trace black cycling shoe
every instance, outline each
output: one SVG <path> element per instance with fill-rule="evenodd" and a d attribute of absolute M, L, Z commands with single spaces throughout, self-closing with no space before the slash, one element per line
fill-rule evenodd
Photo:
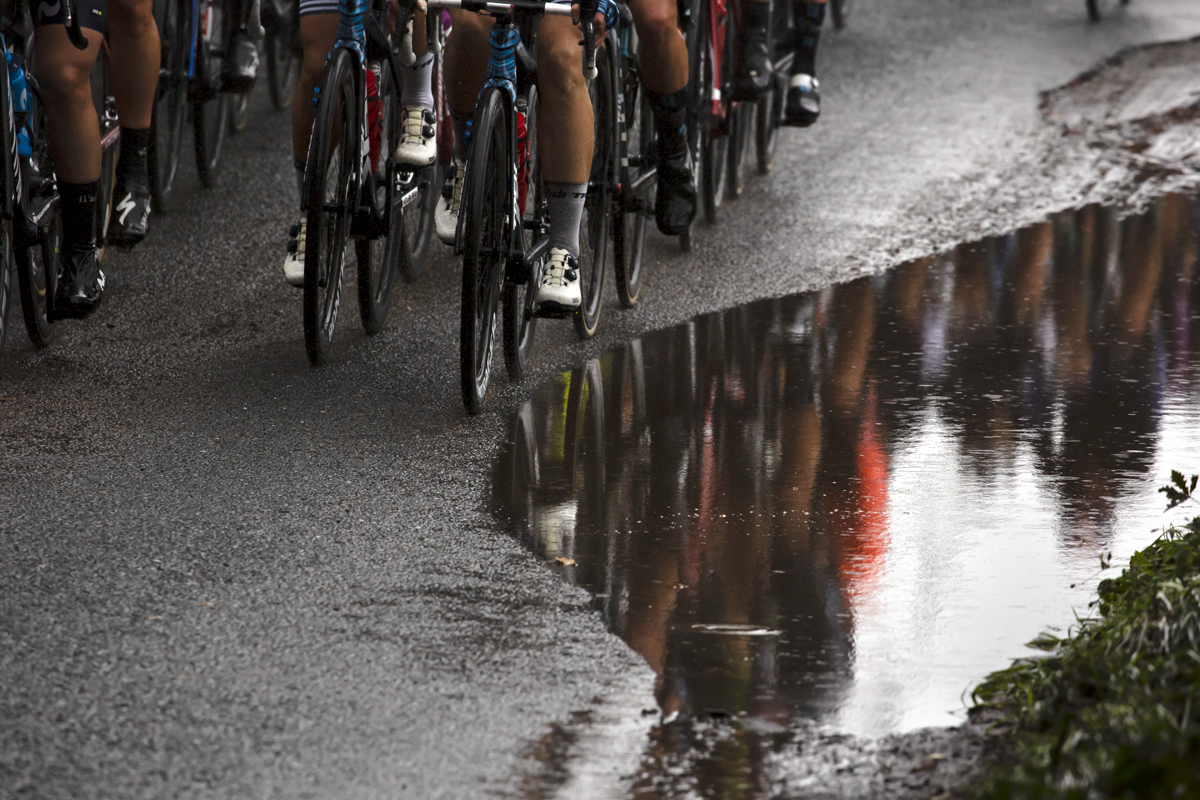
<path fill-rule="evenodd" d="M 810 75 L 798 74 L 791 77 L 787 94 L 784 112 L 783 124 L 792 126 L 805 127 L 812 125 L 817 121 L 820 113 L 820 107 L 819 82 Z"/>
<path fill-rule="evenodd" d="M 754 101 L 768 92 L 772 87 L 773 69 L 770 60 L 766 28 L 753 27 L 745 30 L 741 46 L 737 76 L 734 82 L 732 98 L 735 101 Z"/>
<path fill-rule="evenodd" d="M 92 312 L 99 304 L 102 298 L 105 285 L 105 277 L 100 267 L 97 252 L 93 248 L 82 253 L 64 249 L 61 256 L 61 271 L 58 278 L 53 307 L 53 319 L 82 319 Z"/>
<path fill-rule="evenodd" d="M 655 214 L 657 227 L 664 235 L 675 236 L 683 234 L 689 227 L 696 214 L 697 206 L 697 193 L 690 150 L 684 136 L 670 137 L 677 140 L 674 152 L 668 152 L 661 134 L 657 144 L 657 186 L 655 202 Z"/>
<path fill-rule="evenodd" d="M 238 31 L 234 35 L 231 47 L 232 57 L 228 60 L 226 70 L 222 77 L 222 90 L 231 93 L 242 93 L 250 91 L 256 82 L 259 57 L 257 45 L 245 32 Z"/>
<path fill-rule="evenodd" d="M 107 243 L 118 246 L 130 246 L 138 244 L 146 237 L 151 206 L 150 190 L 144 179 L 140 180 L 131 177 L 123 179 L 119 178 L 114 191 L 114 198 L 119 198 L 113 207 L 112 214 L 107 234 Z"/>

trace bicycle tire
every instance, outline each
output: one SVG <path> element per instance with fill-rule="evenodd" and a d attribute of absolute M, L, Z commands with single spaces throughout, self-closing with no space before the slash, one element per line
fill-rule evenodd
<path fill-rule="evenodd" d="M 249 118 L 250 98 L 253 90 L 230 95 L 229 132 L 233 134 L 241 133 L 247 126 Z"/>
<path fill-rule="evenodd" d="M 790 45 L 793 40 L 793 29 L 792 6 L 789 0 L 772 0 L 770 18 L 770 35 L 769 42 L 771 61 L 775 68 L 772 89 L 756 102 L 755 147 L 758 173 L 765 176 L 773 169 L 786 92 L 787 78 L 794 57 Z"/>
<path fill-rule="evenodd" d="M 4 194 L 0 201 L 0 232 L 0 352 L 3 348 L 6 338 L 8 314 L 11 293 L 14 256 L 13 240 L 14 236 L 13 219 L 16 203 L 13 194 L 19 177 L 13 173 L 12 167 L 17 161 L 16 128 L 11 96 L 11 84 L 5 75 L 0 82 L 0 114 L 3 118 L 0 128 L 0 156 L 4 160 L 0 165 Z"/>
<path fill-rule="evenodd" d="M 293 0 L 266 0 L 262 6 L 267 34 L 264 42 L 266 55 L 269 96 L 275 110 L 283 110 L 290 107 L 300 75 L 301 61 L 297 54 L 299 33 L 298 24 L 298 11 Z"/>
<path fill-rule="evenodd" d="M 433 239 L 436 207 L 443 178 L 443 169 L 440 158 L 429 166 L 415 171 L 407 170 L 411 177 L 402 189 L 404 209 L 403 222 L 403 239 L 404 247 L 401 263 L 401 273 L 406 283 L 412 283 L 423 273 Z M 436 124 L 440 126 L 446 99 L 442 73 L 442 58 L 440 53 L 435 53 L 431 81 L 434 92 L 434 112 Z M 438 127 L 439 148 L 443 131 Z"/>
<path fill-rule="evenodd" d="M 594 121 L 594 149 L 588 191 L 581 220 L 579 261 L 581 289 L 581 306 L 572 317 L 578 337 L 582 340 L 590 339 L 597 330 L 602 311 L 610 238 L 614 189 L 617 181 L 617 122 L 614 63 L 609 53 L 608 41 L 595 50 L 597 75 L 589 84 L 588 91 L 592 102 Z"/>
<path fill-rule="evenodd" d="M 543 259 L 532 265 L 526 283 L 505 282 L 502 314 L 506 371 L 510 381 L 515 383 L 524 379 L 532 360 L 537 324 L 534 306 Z M 537 237 L 547 223 L 547 209 L 538 148 L 538 127 L 540 112 L 540 98 L 536 86 L 530 86 L 524 96 L 526 140 L 524 147 L 526 158 L 524 177 L 526 184 L 526 203 L 523 215 L 524 252 L 528 253 L 534 245 Z"/>
<path fill-rule="evenodd" d="M 21 205 L 39 222 L 37 240 L 23 247 L 13 246 L 13 259 L 17 272 L 23 319 L 28 336 L 37 348 L 50 344 L 55 331 L 52 306 L 58 271 L 58 255 L 61 243 L 61 223 L 56 196 L 53 192 L 53 169 L 49 155 L 49 142 L 46 134 L 48 120 L 36 92 L 30 92 L 28 114 L 32 155 L 27 159 L 21 159 L 22 176 Z M 32 41 L 26 49 L 27 64 L 33 64 Z"/>
<path fill-rule="evenodd" d="M 115 100 L 112 91 L 107 48 L 105 44 L 98 55 L 91 75 L 93 98 L 97 112 L 102 144 L 101 169 L 98 183 L 94 222 L 97 242 L 99 248 L 98 257 L 103 262 L 107 252 L 107 232 L 112 212 L 117 160 L 120 144 L 119 123 Z"/>
<path fill-rule="evenodd" d="M 355 108 L 354 66 L 349 51 L 339 48 L 331 56 L 326 67 L 307 160 L 310 173 L 306 178 L 306 234 L 303 311 L 306 352 L 312 366 L 318 366 L 326 361 L 333 338 L 342 288 L 346 249 L 354 203 L 352 177 L 357 165 L 355 145 L 358 141 L 354 114 L 342 110 Z"/>
<path fill-rule="evenodd" d="M 398 167 L 390 158 L 399 137 L 401 90 L 398 78 L 391 71 L 389 61 L 382 61 L 377 82 L 380 105 L 379 120 L 380 134 L 374 176 L 362 189 L 376 192 L 372 206 L 384 214 L 380 230 L 372 231 L 373 237 L 358 238 L 355 243 L 359 310 L 364 329 L 368 335 L 377 334 L 383 327 L 389 312 L 397 275 L 404 257 L 404 209 L 396 178 Z"/>
<path fill-rule="evenodd" d="M 755 110 L 757 103 L 746 101 L 726 102 L 726 118 L 725 133 L 728 138 L 727 173 L 725 184 L 725 198 L 731 200 L 739 198 L 745 190 L 751 155 L 754 146 Z M 736 68 L 735 55 L 737 51 L 737 26 L 732 8 L 727 8 L 726 39 L 723 56 L 726 62 L 723 71 L 728 86 Z"/>
<path fill-rule="evenodd" d="M 224 3 L 219 0 L 196 0 L 209 6 L 211 16 L 212 35 L 207 42 L 195 31 L 193 35 L 197 53 L 196 75 L 190 88 L 192 107 L 195 154 L 197 170 L 202 185 L 207 188 L 215 186 L 219 176 L 220 155 L 227 132 L 231 101 L 229 94 L 219 91 L 228 41 L 226 28 L 221 19 L 227 10 Z"/>
<path fill-rule="evenodd" d="M 843 30 L 846 26 L 851 10 L 853 4 L 853 0 L 830 0 L 830 9 L 834 26 L 836 30 Z"/>
<path fill-rule="evenodd" d="M 696 70 L 698 103 L 696 107 L 700 117 L 698 173 L 700 194 L 706 221 L 711 224 L 716 222 L 719 209 L 725 195 L 726 187 L 730 138 L 725 130 L 729 125 L 730 107 L 714 93 L 717 86 L 717 71 L 724 67 L 715 62 L 715 46 L 712 40 L 711 27 L 707 22 L 711 13 L 708 0 L 704 0 L 701 6 Z M 714 104 L 725 108 L 726 120 L 715 119 Z"/>
<path fill-rule="evenodd" d="M 640 296 L 645 239 L 650 223 L 649 209 L 653 208 L 655 185 L 655 132 L 652 107 L 636 71 L 627 72 L 625 91 L 626 123 L 625 127 L 626 157 L 621 184 L 623 193 L 628 191 L 629 196 L 622 199 L 622 208 L 615 214 L 613 223 L 614 265 L 618 296 L 624 308 L 632 308 L 638 303 Z"/>
<path fill-rule="evenodd" d="M 161 69 L 152 114 L 148 161 L 152 204 L 156 213 L 163 213 L 169 209 L 179 164 L 183 130 L 187 121 L 187 88 L 186 73 L 187 45 L 190 41 L 190 14 L 184 11 L 176 0 L 161 3 L 161 14 L 158 14 L 161 46 Z"/>
<path fill-rule="evenodd" d="M 510 192 L 509 177 L 512 172 L 508 115 L 499 88 L 489 88 L 477 107 L 464 187 L 464 201 L 461 207 L 467 214 L 464 220 L 460 328 L 460 373 L 463 402 L 467 412 L 472 415 L 480 413 L 487 390 L 494 359 L 496 324 L 505 264 L 509 250 L 507 220 Z"/>

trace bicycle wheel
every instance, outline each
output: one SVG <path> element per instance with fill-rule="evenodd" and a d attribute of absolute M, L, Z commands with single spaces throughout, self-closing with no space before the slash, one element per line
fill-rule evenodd
<path fill-rule="evenodd" d="M 338 48 L 333 54 L 326 67 L 307 160 L 310 173 L 306 178 L 306 236 L 303 310 L 306 351 L 311 364 L 320 365 L 326 360 L 335 329 L 341 293 L 346 249 L 355 199 L 352 177 L 357 165 L 356 153 L 354 68 L 349 50 Z"/>
<path fill-rule="evenodd" d="M 0 158 L 4 159 L 0 167 L 0 181 L 4 194 L 0 201 L 0 234 L 0 351 L 2 351 L 6 334 L 14 258 L 13 249 L 13 212 L 17 204 L 13 195 L 17 184 L 17 176 L 13 174 L 12 165 L 17 163 L 17 146 L 11 95 L 11 84 L 5 75 L 0 82 Z"/>
<path fill-rule="evenodd" d="M 624 77 L 624 107 L 626 111 L 625 130 L 626 146 L 621 185 L 622 207 L 613 219 L 614 262 L 618 295 L 623 306 L 630 308 L 637 304 L 639 297 L 645 239 L 650 223 L 650 211 L 653 207 L 656 184 L 655 149 L 655 133 L 652 108 L 635 70 L 628 70 Z"/>
<path fill-rule="evenodd" d="M 156 15 L 159 24 L 161 47 L 161 65 L 155 101 L 152 111 L 148 164 L 153 208 L 158 214 L 168 210 L 177 172 L 187 111 L 187 85 L 186 74 L 191 25 L 190 12 L 175 0 L 168 0 L 160 5 Z"/>
<path fill-rule="evenodd" d="M 235 134 L 244 131 L 248 123 L 249 115 L 251 90 L 243 93 L 231 94 L 229 101 L 230 106 L 229 115 L 229 132 Z"/>
<path fill-rule="evenodd" d="M 523 380 L 531 363 L 537 320 L 534 314 L 534 304 L 543 258 L 531 266 L 525 283 L 506 281 L 504 285 L 503 326 L 506 369 L 511 383 Z M 524 166 L 518 167 L 518 180 L 524 182 L 525 206 L 522 210 L 523 219 L 524 253 L 530 252 L 539 234 L 547 225 L 547 208 L 540 167 L 538 132 L 540 100 L 536 86 L 529 86 L 526 96 L 518 99 L 518 110 L 524 105 L 526 135 L 519 143 L 519 153 L 524 153 Z"/>
<path fill-rule="evenodd" d="M 193 37 L 196 54 L 195 70 L 190 88 L 192 107 L 195 153 L 197 169 L 202 185 L 210 189 L 217 181 L 220 156 L 229 123 L 231 96 L 219 90 L 227 51 L 228 39 L 223 19 L 226 8 L 222 0 L 196 0 L 201 3 L 200 18 L 200 30 Z"/>
<path fill-rule="evenodd" d="M 840 30 L 844 29 L 846 25 L 853 4 L 853 0 L 830 0 L 830 9 L 835 29 Z M 1088 0 L 1089 3 L 1094 0 Z"/>
<path fill-rule="evenodd" d="M 111 87 L 107 48 L 107 44 L 100 50 L 91 75 L 91 86 L 98 117 L 102 146 L 101 171 L 98 183 L 95 211 L 95 227 L 97 242 L 100 248 L 99 257 L 102 261 L 106 254 L 106 238 L 113 205 L 113 194 L 120 135 L 119 123 L 115 100 Z"/>
<path fill-rule="evenodd" d="M 594 117 L 594 150 L 587 196 L 581 221 L 580 240 L 580 256 L 581 306 L 572 317 L 579 339 L 590 339 L 597 329 L 603 304 L 604 284 L 607 266 L 614 190 L 616 182 L 617 125 L 614 68 L 607 43 L 595 50 L 597 75 L 588 86 Z"/>
<path fill-rule="evenodd" d="M 265 43 L 269 95 L 276 110 L 282 110 L 291 106 L 301 70 L 301 59 L 298 55 L 299 30 L 298 23 L 298 10 L 293 0 L 263 0 L 262 6 L 263 22 L 267 32 Z"/>
<path fill-rule="evenodd" d="M 760 98 L 756 104 L 755 147 L 758 173 L 765 175 L 773 168 L 787 84 L 787 80 L 794 57 L 791 46 L 794 25 L 791 0 L 772 0 L 771 4 L 769 44 L 771 59 L 775 72 L 772 90 Z"/>
<path fill-rule="evenodd" d="M 466 175 L 462 208 L 468 216 L 464 219 L 460 330 L 460 365 L 463 402 L 468 414 L 479 414 L 487 390 L 494 358 L 495 333 L 506 260 L 509 248 L 506 216 L 513 187 L 508 184 L 511 172 L 508 121 L 500 89 L 491 88 L 487 92 L 477 108 Z"/>
<path fill-rule="evenodd" d="M 401 91 L 397 77 L 391 72 L 389 61 L 381 62 L 377 82 L 380 103 L 379 120 L 380 135 L 378 149 L 372 157 L 374 163 L 372 177 L 363 185 L 363 191 L 374 191 L 374 197 L 368 206 L 381 215 L 370 235 L 358 238 L 355 244 L 358 268 L 357 275 L 359 309 L 364 329 L 369 336 L 378 333 L 384 325 L 390 308 L 396 275 L 403 259 L 405 210 L 402 195 L 402 188 L 397 185 L 396 175 L 399 168 L 390 158 L 399 136 L 400 121 L 399 116 Z"/>
<path fill-rule="evenodd" d="M 728 140 L 728 173 L 725 186 L 727 199 L 735 200 L 744 192 L 749 164 L 754 147 L 755 110 L 757 103 L 740 101 L 725 104 L 726 112 L 725 134 Z M 737 49 L 736 33 L 737 29 L 733 12 L 729 9 L 726 21 L 726 36 L 723 58 L 726 63 L 723 70 L 724 74 L 731 79 L 736 68 L 735 56 Z"/>
<path fill-rule="evenodd" d="M 726 190 L 730 136 L 726 134 L 731 122 L 729 105 L 722 100 L 719 89 L 722 84 L 720 71 L 722 66 L 716 59 L 716 48 L 708 21 L 712 13 L 709 1 L 701 4 L 700 30 L 695 71 L 697 78 L 697 88 L 699 123 L 698 172 L 700 193 L 706 220 L 710 223 L 714 223 Z M 717 35 L 724 31 L 722 26 Z"/>
<path fill-rule="evenodd" d="M 58 270 L 58 257 L 61 241 L 61 223 L 53 180 L 53 168 L 50 162 L 46 115 L 36 92 L 29 92 L 29 128 L 32 151 L 30 158 L 21 160 L 22 176 L 22 205 L 38 223 L 37 241 L 13 248 L 24 322 L 28 335 L 36 347 L 43 347 L 52 340 L 55 328 L 51 313 Z M 27 63 L 33 63 L 32 47 L 26 50 Z"/>
<path fill-rule="evenodd" d="M 443 162 L 441 154 L 444 131 L 449 131 L 451 154 L 453 133 L 451 124 L 447 121 L 443 129 L 442 117 L 448 118 L 441 53 L 434 54 L 432 85 L 434 92 L 434 113 L 438 131 L 438 144 L 439 156 L 433 165 L 417 170 L 402 170 L 401 177 L 405 178 L 401 192 L 403 202 L 404 248 L 400 271 L 406 282 L 415 281 L 424 270 L 433 238 L 435 213 L 443 176 Z"/>

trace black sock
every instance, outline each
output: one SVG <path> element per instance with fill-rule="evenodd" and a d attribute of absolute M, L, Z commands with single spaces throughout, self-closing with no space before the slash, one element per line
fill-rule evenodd
<path fill-rule="evenodd" d="M 82 184 L 75 184 L 58 181 L 63 229 L 63 247 L 65 251 L 78 255 L 83 255 L 95 249 L 96 242 L 94 226 L 98 181 Z"/>
<path fill-rule="evenodd" d="M 806 74 L 815 76 L 815 61 L 818 42 L 826 11 L 826 3 L 800 2 L 797 11 L 796 25 L 797 45 L 792 70 L 792 74 Z"/>
<path fill-rule="evenodd" d="M 130 129 L 122 126 L 120 132 L 120 145 L 117 168 L 117 177 L 124 179 L 135 179 L 145 183 L 148 176 L 148 146 L 150 141 L 151 129 Z"/>
<path fill-rule="evenodd" d="M 686 145 L 687 87 L 666 95 L 648 91 L 648 97 L 651 103 L 659 144 L 667 152 L 673 152 Z"/>
<path fill-rule="evenodd" d="M 742 26 L 738 31 L 744 41 L 749 33 L 766 31 L 770 20 L 770 3 L 756 2 L 751 1 L 742 3 Z"/>

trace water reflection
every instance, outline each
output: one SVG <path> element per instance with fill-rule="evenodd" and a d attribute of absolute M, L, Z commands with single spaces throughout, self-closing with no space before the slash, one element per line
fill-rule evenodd
<path fill-rule="evenodd" d="M 664 714 L 742 719 L 732 770 L 751 784 L 758 735 L 809 720 L 868 735 L 954 722 L 969 684 L 1021 652 L 1021 645 L 1048 624 L 1069 625 L 1072 604 L 1082 609 L 1095 577 L 1097 554 L 1114 549 L 1118 558 L 1147 543 L 1163 520 L 1156 488 L 1169 468 L 1200 470 L 1189 444 L 1200 440 L 1199 346 L 1191 324 L 1197 307 L 1195 202 L 1169 196 L 1145 215 L 1118 222 L 1106 209 L 1094 207 L 829 290 L 748 305 L 646 336 L 550 383 L 522 408 L 495 475 L 495 507 L 546 560 L 567 558 L 566 575 L 593 593 L 612 627 L 659 673 L 658 700 Z M 650 749 L 671 746 L 662 732 Z"/>

